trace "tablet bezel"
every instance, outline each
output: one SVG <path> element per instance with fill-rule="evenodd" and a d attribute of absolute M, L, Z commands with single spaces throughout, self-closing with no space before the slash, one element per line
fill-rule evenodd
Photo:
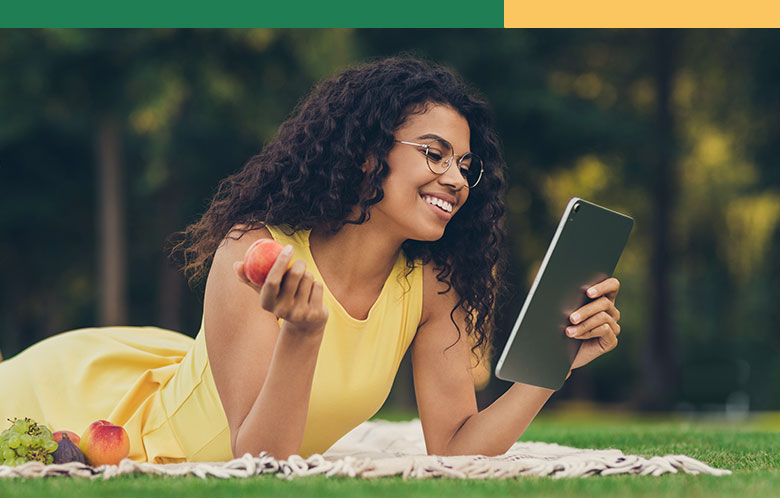
<path fill-rule="evenodd" d="M 591 300 L 584 294 L 588 287 L 612 275 L 625 246 L 633 225 L 633 218 L 574 196 L 567 204 L 554 235 L 495 369 L 496 377 L 507 381 L 524 383 L 554 390 L 560 389 L 583 340 L 566 337 L 563 329 L 570 324 L 567 316 L 577 308 Z M 564 268 L 548 268 L 548 263 L 558 249 L 564 254 L 586 254 L 584 250 L 579 252 L 574 244 L 587 243 L 562 236 L 567 228 L 572 226 L 580 206 L 587 206 L 582 212 L 591 217 L 590 224 L 597 220 L 599 225 L 591 227 L 602 234 L 604 249 L 594 261 L 574 261 L 573 264 L 585 265 L 583 272 L 594 275 L 587 282 L 570 280 Z M 524 320 L 532 306 L 550 306 L 549 302 L 535 304 L 535 295 L 546 274 L 553 282 L 564 281 L 553 305 L 560 313 L 560 317 L 545 317 L 541 327 L 548 330 L 535 331 L 528 328 L 539 324 L 527 324 Z M 541 363 L 543 367 L 530 370 L 521 368 L 523 360 L 529 365 Z M 558 247 L 561 239 L 566 239 L 569 247 Z M 581 298 L 577 304 L 573 302 L 575 294 Z M 540 334 L 561 334 L 558 337 Z M 586 265 L 593 266 L 592 272 Z"/>

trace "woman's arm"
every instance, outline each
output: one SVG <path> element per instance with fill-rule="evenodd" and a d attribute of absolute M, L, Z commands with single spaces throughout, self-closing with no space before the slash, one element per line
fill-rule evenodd
<path fill-rule="evenodd" d="M 478 411 L 470 373 L 471 359 L 468 344 L 464 334 L 465 324 L 464 314 L 460 309 L 453 315 L 461 331 L 460 340 L 456 328 L 450 319 L 450 312 L 457 302 L 457 295 L 453 288 L 443 294 L 437 294 L 447 290 L 447 286 L 436 280 L 434 271 L 427 267 L 424 270 L 424 317 L 412 344 L 412 356 L 415 390 L 428 453 L 440 455 L 461 455 L 478 454 L 492 456 L 503 454 L 519 439 L 554 391 L 538 387 L 517 383 L 484 410 Z"/>
<path fill-rule="evenodd" d="M 233 455 L 237 457 L 247 453 L 256 454 L 265 450 L 278 459 L 300 452 L 315 366 L 327 316 L 327 310 L 314 310 L 310 317 L 312 321 L 294 320 L 291 313 L 300 309 L 292 299 L 298 288 L 309 287 L 312 309 L 321 304 L 322 293 L 321 284 L 314 286 L 302 260 L 298 261 L 285 273 L 290 257 L 279 257 L 263 286 L 266 295 L 259 294 L 260 289 L 249 285 L 243 275 L 243 269 L 234 267 L 235 262 L 242 261 L 246 250 L 256 239 L 272 237 L 266 229 L 249 232 L 239 240 L 226 239 L 216 252 L 207 283 L 204 301 L 204 313 L 206 340 L 214 380 L 229 423 Z M 275 314 L 265 308 L 275 309 L 276 315 L 290 317 L 280 327 Z M 275 284 L 277 292 L 270 292 Z"/>
<path fill-rule="evenodd" d="M 424 317 L 412 344 L 412 357 L 415 391 L 428 453 L 439 455 L 454 455 L 477 454 L 493 456 L 505 453 L 518 439 L 550 396 L 553 391 L 516 383 L 488 408 L 478 412 L 471 370 L 473 359 L 465 333 L 465 320 L 463 311 L 459 308 L 453 316 L 461 331 L 459 340 L 458 331 L 450 318 L 450 312 L 458 301 L 454 287 L 444 294 L 439 293 L 447 290 L 447 286 L 436 279 L 434 270 L 426 264 L 423 271 Z"/>

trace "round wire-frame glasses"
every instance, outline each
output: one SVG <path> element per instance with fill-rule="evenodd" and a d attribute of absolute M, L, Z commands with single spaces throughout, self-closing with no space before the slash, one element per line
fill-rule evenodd
<path fill-rule="evenodd" d="M 434 139 L 427 143 L 418 143 L 399 140 L 394 141 L 398 143 L 419 147 L 425 156 L 427 165 L 432 173 L 440 175 L 446 172 L 452 164 L 456 155 L 451 144 L 443 139 Z M 481 159 L 473 153 L 468 153 L 458 156 L 458 167 L 461 174 L 466 180 L 469 188 L 474 188 L 480 181 L 484 171 Z"/>

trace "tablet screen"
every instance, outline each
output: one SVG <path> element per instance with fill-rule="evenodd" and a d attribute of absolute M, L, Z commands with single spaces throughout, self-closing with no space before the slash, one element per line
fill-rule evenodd
<path fill-rule="evenodd" d="M 569 315 L 590 300 L 585 293 L 589 287 L 611 276 L 621 255 L 633 226 L 633 218 L 575 197 L 567 204 L 556 231 L 497 364 L 496 375 L 499 379 L 524 383 L 556 390 L 561 387 L 582 341 L 565 336 L 565 328 L 570 325 Z"/>

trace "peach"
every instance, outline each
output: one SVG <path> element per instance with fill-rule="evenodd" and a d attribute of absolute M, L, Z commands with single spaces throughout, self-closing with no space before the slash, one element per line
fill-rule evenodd
<path fill-rule="evenodd" d="M 67 435 L 70 440 L 77 446 L 79 445 L 80 441 L 80 436 L 71 431 L 63 430 L 62 431 L 58 431 L 53 434 L 54 441 L 58 442 L 62 440 L 63 435 Z"/>
<path fill-rule="evenodd" d="M 244 271 L 248 279 L 260 287 L 264 283 L 271 268 L 284 246 L 272 239 L 262 239 L 253 243 L 248 249 L 245 254 L 244 265 Z"/>
<path fill-rule="evenodd" d="M 115 425 L 108 421 L 104 420 L 99 420 L 92 423 L 85 431 L 80 440 L 79 447 L 89 464 L 96 467 L 102 465 L 116 465 L 123 459 L 129 455 L 130 447 L 130 443 L 128 434 L 122 426 Z"/>

